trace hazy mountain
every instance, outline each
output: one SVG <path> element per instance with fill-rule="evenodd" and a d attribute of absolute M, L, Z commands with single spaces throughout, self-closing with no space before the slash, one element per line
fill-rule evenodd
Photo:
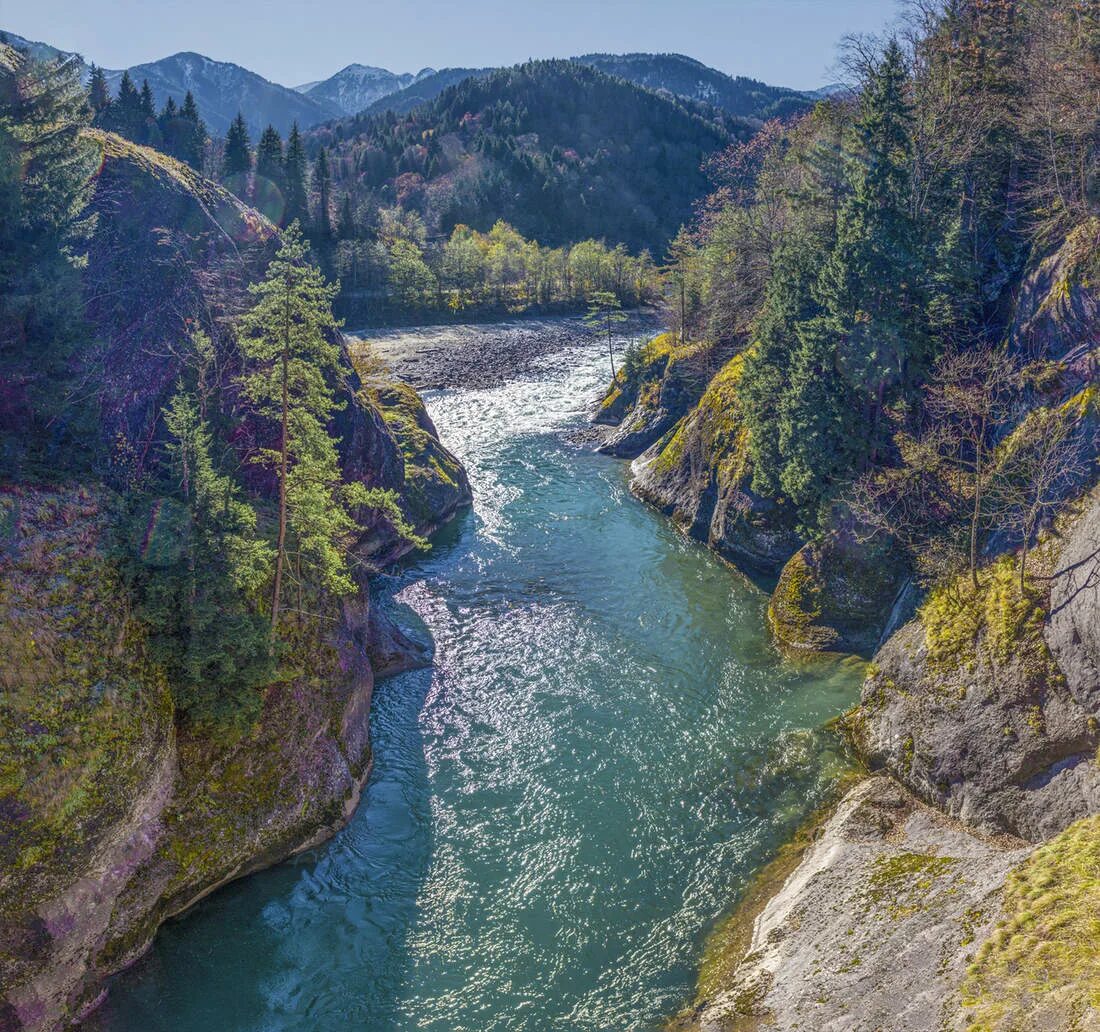
<path fill-rule="evenodd" d="M 791 114 L 808 106 L 812 102 L 806 94 L 788 88 L 773 86 L 745 77 L 733 77 L 683 55 L 637 53 L 618 55 L 597 53 L 577 57 L 572 59 L 649 89 L 667 92 L 677 96 L 708 103 L 737 116 L 755 118 L 767 118 Z"/>
<path fill-rule="evenodd" d="M 418 78 L 415 82 L 397 91 L 378 99 L 362 110 L 367 114 L 377 114 L 388 110 L 400 114 L 407 113 L 419 105 L 433 100 L 446 89 L 469 78 L 488 76 L 498 69 L 491 68 L 446 68 Z"/>
<path fill-rule="evenodd" d="M 359 113 L 378 100 L 436 74 L 435 69 L 425 68 L 417 73 L 395 73 L 385 69 L 352 63 L 329 78 L 322 81 L 298 87 L 299 91 L 320 103 L 337 107 L 342 113 L 352 115 Z"/>
<path fill-rule="evenodd" d="M 212 133 L 222 136 L 238 112 L 242 113 L 255 137 L 269 122 L 285 135 L 295 120 L 304 128 L 344 113 L 339 106 L 274 83 L 236 64 L 216 61 L 196 53 L 184 52 L 128 69 L 137 85 L 147 78 L 159 108 L 170 95 L 180 103 L 188 90 L 193 93 L 203 118 Z M 108 72 L 108 81 L 114 91 L 123 72 Z"/>
<path fill-rule="evenodd" d="M 829 87 L 811 94 L 769 85 L 746 77 L 733 77 L 682 55 L 634 53 L 625 55 L 591 54 L 571 59 L 649 89 L 713 105 L 735 116 L 762 119 L 791 114 L 803 109 L 833 89 Z M 471 76 L 487 76 L 496 69 L 449 68 L 423 77 L 411 85 L 381 97 L 362 109 L 368 114 L 390 110 L 404 115 L 418 105 L 435 99 L 443 90 Z"/>

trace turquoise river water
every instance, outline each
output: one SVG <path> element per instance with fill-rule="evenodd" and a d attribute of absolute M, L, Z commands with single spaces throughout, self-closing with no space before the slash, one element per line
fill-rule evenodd
<path fill-rule="evenodd" d="M 374 767 L 355 818 L 332 841 L 312 853 L 229 886 L 162 930 L 150 954 L 116 982 L 95 1024 L 114 1032 L 553 1032 L 655 1029 L 688 1000 L 707 931 L 758 867 L 822 797 L 840 762 L 822 724 L 855 701 L 858 674 L 845 663 L 794 666 L 781 659 L 767 640 L 764 595 L 628 494 L 626 466 L 568 441 L 607 374 L 604 355 L 576 348 L 544 359 L 537 375 L 493 389 L 440 391 L 427 399 L 442 436 L 470 470 L 477 504 L 426 556 L 382 580 L 386 603 L 414 633 L 435 639 L 435 667 L 379 683 L 373 706 Z"/>

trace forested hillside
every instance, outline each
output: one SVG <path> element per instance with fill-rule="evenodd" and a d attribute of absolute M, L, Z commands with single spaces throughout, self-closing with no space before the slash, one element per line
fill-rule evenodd
<path fill-rule="evenodd" d="M 684 55 L 633 53 L 629 54 L 588 54 L 572 59 L 578 62 L 652 90 L 663 91 L 678 97 L 707 103 L 735 116 L 765 120 L 772 117 L 786 117 L 805 110 L 813 102 L 798 91 L 770 85 L 742 76 L 730 76 Z"/>
<path fill-rule="evenodd" d="M 414 391 L 387 394 L 388 380 L 360 381 L 331 310 L 335 290 L 310 261 L 296 224 L 285 232 L 185 163 L 89 125 L 93 116 L 75 59 L 41 62 L 0 44 L 0 641 L 6 654 L 0 690 L 0 1024 L 17 1030 L 67 1027 L 101 993 L 101 979 L 141 953 L 162 921 L 220 883 L 327 837 L 353 805 L 369 762 L 367 716 L 374 670 L 423 661 L 421 652 L 372 611 L 366 584 L 377 565 L 414 547 L 470 500 L 464 470 L 442 446 Z"/>
<path fill-rule="evenodd" d="M 661 248 L 691 212 L 692 203 L 708 189 L 701 163 L 734 137 L 747 138 L 751 127 L 706 106 L 659 96 L 570 61 L 535 62 L 462 82 L 403 117 L 384 115 L 347 119 L 318 128 L 310 134 L 310 147 L 328 149 L 335 189 L 349 192 L 354 210 L 396 205 L 423 218 L 431 234 L 448 234 L 461 223 L 486 232 L 498 218 L 506 220 L 525 236 L 555 246 L 594 236 L 635 248 Z"/>

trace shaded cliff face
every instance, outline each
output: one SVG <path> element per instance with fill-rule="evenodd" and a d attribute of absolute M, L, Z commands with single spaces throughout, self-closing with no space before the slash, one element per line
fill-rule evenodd
<path fill-rule="evenodd" d="M 1100 733 L 1100 498 L 1095 492 L 1061 538 L 1049 542 L 1050 591 L 1020 596 L 1014 565 L 1005 558 L 984 571 L 982 592 L 975 598 L 962 583 L 934 591 L 912 620 L 881 649 L 866 684 L 856 728 L 858 746 L 872 764 L 883 767 L 925 799 L 982 830 L 1007 831 L 1033 841 L 1046 839 L 1077 819 L 1100 811 L 1100 768 L 1096 756 Z"/>
<path fill-rule="evenodd" d="M 123 571 L 147 546 L 127 512 L 127 491 L 159 462 L 163 407 L 183 366 L 193 360 L 192 326 L 219 326 L 240 311 L 276 244 L 274 227 L 222 190 L 169 158 L 97 132 L 103 157 L 92 204 L 98 218 L 85 279 L 89 340 L 76 359 L 84 385 L 95 394 L 105 463 L 82 483 L 4 485 L 0 490 L 0 640 L 6 653 L 0 703 L 0 1028 L 38 1030 L 59 1028 L 96 1001 L 105 976 L 145 950 L 160 923 L 227 881 L 319 842 L 338 828 L 353 809 L 370 760 L 368 718 L 374 676 L 427 662 L 430 656 L 371 608 L 367 581 L 342 603 L 331 599 L 289 631 L 287 668 L 294 672 L 264 689 L 260 715 L 247 730 L 187 723 L 175 716 L 171 684 L 149 654 L 146 632 L 128 597 Z M 465 472 L 441 444 L 415 395 L 364 391 L 346 355 L 336 424 L 344 478 L 394 490 L 418 531 L 433 532 L 471 499 Z M 356 551 L 376 567 L 409 548 L 381 518 L 365 529 Z M 231 337 L 219 341 L 222 383 L 232 383 L 235 360 Z M 241 422 L 232 444 L 247 451 L 254 429 Z"/>

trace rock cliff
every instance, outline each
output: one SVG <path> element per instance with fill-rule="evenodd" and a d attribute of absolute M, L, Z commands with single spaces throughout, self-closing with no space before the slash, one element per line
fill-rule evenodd
<path fill-rule="evenodd" d="M 147 947 L 160 924 L 226 882 L 325 840 L 353 811 L 370 762 L 368 714 L 375 676 L 427 662 L 427 648 L 406 638 L 372 607 L 365 573 L 356 594 L 301 622 L 290 642 L 290 673 L 264 689 L 260 716 L 246 728 L 191 723 L 175 713 L 172 685 L 150 651 L 148 633 L 128 595 L 123 567 L 146 552 L 159 532 L 164 506 L 154 501 L 142 532 L 135 534 L 129 493 L 156 461 L 162 424 L 158 417 L 184 362 L 192 360 L 191 327 L 219 325 L 238 312 L 274 248 L 276 229 L 233 197 L 169 158 L 105 134 L 92 134 L 103 155 L 92 206 L 97 219 L 84 280 L 89 339 L 75 359 L 84 383 L 98 398 L 96 429 L 108 462 L 63 482 L 20 481 L 0 487 L 0 645 L 6 653 L 0 688 L 0 1029 L 45 1030 L 62 1027 L 96 1003 L 107 975 L 132 961 Z M 395 490 L 408 518 L 422 534 L 435 530 L 471 500 L 465 471 L 442 445 L 416 394 L 405 388 L 362 387 L 345 352 L 341 409 L 335 419 L 343 478 Z M 366 526 L 356 547 L 368 570 L 401 555 L 408 547 L 381 516 Z M 252 430 L 242 423 L 232 444 L 243 449 Z"/>

